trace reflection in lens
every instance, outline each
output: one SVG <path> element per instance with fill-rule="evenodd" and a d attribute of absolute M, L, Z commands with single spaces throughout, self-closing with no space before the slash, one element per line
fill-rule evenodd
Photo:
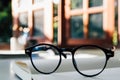
<path fill-rule="evenodd" d="M 55 55 L 55 54 L 59 54 L 59 53 L 55 48 L 48 45 L 40 45 L 35 47 L 34 46 L 32 53 L 32 61 L 34 65 L 40 72 L 45 73 L 50 73 L 54 71 L 57 67 L 60 61 L 60 56 L 59 55 Z"/>
<path fill-rule="evenodd" d="M 85 47 L 81 47 L 76 50 L 74 56 L 75 62 L 74 60 L 75 65 L 80 73 L 82 73 L 86 75 L 93 75 L 97 74 L 102 71 L 106 63 L 106 56 L 104 52 L 100 49 L 94 46 L 83 46 Z"/>

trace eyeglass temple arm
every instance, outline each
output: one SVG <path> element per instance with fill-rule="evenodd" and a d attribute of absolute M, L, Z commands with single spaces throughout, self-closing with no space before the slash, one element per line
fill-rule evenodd
<path fill-rule="evenodd" d="M 114 57 L 114 53 L 116 49 L 116 47 L 114 45 L 110 50 L 108 50 L 107 54 L 108 56 L 108 60 L 110 57 Z"/>
<path fill-rule="evenodd" d="M 114 45 L 111 49 L 113 55 L 112 58 L 114 55 L 114 51 L 115 53 L 116 47 Z"/>
<path fill-rule="evenodd" d="M 25 51 L 26 54 L 29 55 L 30 55 L 31 51 L 34 52 L 41 50 L 46 50 L 51 48 L 41 47 L 40 47 L 36 49 L 32 49 L 32 47 L 29 48 L 26 48 Z"/>
<path fill-rule="evenodd" d="M 32 52 L 38 51 L 41 50 L 47 50 L 52 48 L 42 47 L 37 48 L 39 49 L 33 49 Z"/>

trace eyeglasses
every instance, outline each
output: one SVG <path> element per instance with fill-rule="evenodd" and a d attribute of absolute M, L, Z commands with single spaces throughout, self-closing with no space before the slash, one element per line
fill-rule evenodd
<path fill-rule="evenodd" d="M 107 62 L 109 59 L 109 58 L 114 56 L 114 50 L 116 49 L 106 49 L 96 45 L 82 45 L 78 47 L 74 48 L 59 48 L 53 45 L 49 44 L 39 44 L 34 46 L 33 46 L 25 49 L 25 53 L 29 56 L 32 64 L 35 69 L 36 70 L 41 73 L 44 74 L 48 74 L 52 73 L 56 71 L 60 65 L 63 57 L 66 58 L 67 58 L 67 54 L 70 53 L 71 53 L 72 57 L 72 60 L 74 67 L 78 73 L 79 73 L 84 76 L 89 77 L 97 76 L 99 74 L 104 70 L 107 64 Z M 55 55 L 55 57 L 51 57 L 51 55 Z M 46 65 L 49 63 L 49 64 L 47 67 Z M 45 58 L 47 59 L 44 59 Z"/>

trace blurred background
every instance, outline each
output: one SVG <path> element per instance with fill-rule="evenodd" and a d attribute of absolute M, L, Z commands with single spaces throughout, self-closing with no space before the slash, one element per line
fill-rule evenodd
<path fill-rule="evenodd" d="M 27 47 L 37 44 L 42 43 L 50 43 L 58 46 L 65 47 L 73 47 L 78 46 L 84 44 L 94 44 L 99 45 L 105 47 L 110 47 L 114 45 L 118 46 L 119 48 L 120 34 L 120 15 L 118 15 L 120 12 L 120 1 L 118 0 L 1 0 L 0 3 L 0 50 L 23 50 Z"/>
<path fill-rule="evenodd" d="M 11 5 L 11 1 L 9 0 L 1 0 L 0 3 L 0 25 L 1 23 L 0 28 L 0 49 L 9 49 L 10 39 L 12 36 L 12 13 L 11 9 L 12 11 Z"/>

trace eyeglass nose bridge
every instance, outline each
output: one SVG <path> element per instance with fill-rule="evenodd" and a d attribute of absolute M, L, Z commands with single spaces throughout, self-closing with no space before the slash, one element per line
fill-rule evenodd
<path fill-rule="evenodd" d="M 61 48 L 61 54 L 65 57 L 63 58 L 67 58 L 67 55 L 71 55 L 72 54 L 72 50 L 69 48 Z"/>

